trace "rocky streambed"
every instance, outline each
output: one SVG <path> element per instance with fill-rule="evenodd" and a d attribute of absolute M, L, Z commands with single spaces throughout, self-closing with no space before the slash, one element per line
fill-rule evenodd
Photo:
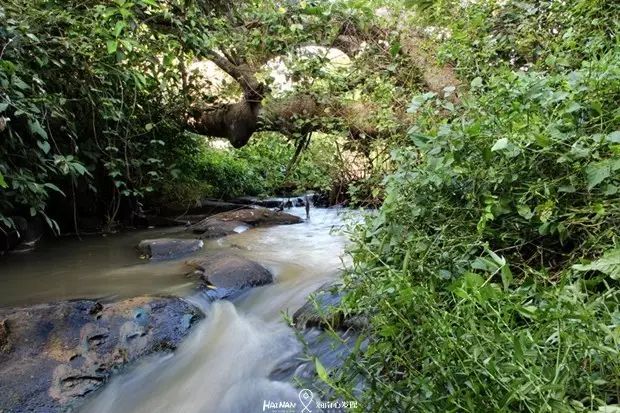
<path fill-rule="evenodd" d="M 331 229 L 341 221 L 334 211 L 317 213 L 314 223 L 302 221 L 303 208 L 293 214 L 261 207 L 251 207 L 219 213 L 160 238 L 145 239 L 138 243 L 138 253 L 153 263 L 168 260 L 184 268 L 183 282 L 191 282 L 194 287 L 190 296 L 151 294 L 123 299 L 79 299 L 24 306 L 0 308 L 0 412 L 119 411 L 142 411 L 133 404 L 136 391 L 113 385 L 128 379 L 140 381 L 142 369 L 154 369 L 172 353 L 173 359 L 208 360 L 199 366 L 189 362 L 185 370 L 213 364 L 215 358 L 228 359 L 231 366 L 239 366 L 239 354 L 230 353 L 239 343 L 219 348 L 226 336 L 240 326 L 250 328 L 240 337 L 231 337 L 242 343 L 256 335 L 254 340 L 239 348 L 241 354 L 264 351 L 263 346 L 251 347 L 259 342 L 274 348 L 284 347 L 277 357 L 270 353 L 262 356 L 266 366 L 260 378 L 270 384 L 256 394 L 256 398 L 282 396 L 278 389 L 286 383 L 288 393 L 293 392 L 293 378 L 311 377 L 314 373 L 298 342 L 289 340 L 295 335 L 282 323 L 281 311 L 297 311 L 295 318 L 299 329 L 313 343 L 310 347 L 330 365 L 341 358 L 356 337 L 349 325 L 342 328 L 342 340 L 337 347 L 325 344 L 320 324 L 312 322 L 312 306 L 303 305 L 309 293 L 336 277 L 333 268 L 338 265 L 344 239 L 331 235 Z M 242 386 L 239 377 L 255 374 L 257 369 L 251 369 L 231 378 L 227 373 L 210 370 L 197 377 L 187 372 L 167 386 L 203 384 L 187 380 L 216 380 Z M 152 388 L 155 399 L 148 411 L 176 411 L 167 402 L 157 397 L 158 389 Z M 228 331 L 202 335 L 201 330 L 214 328 L 228 316 Z M 222 403 L 227 397 L 212 390 L 204 403 Z M 223 299 L 232 300 L 234 308 L 211 304 Z M 240 409 L 222 404 L 220 411 L 255 411 Z M 210 340 L 215 342 L 210 352 L 199 344 Z M 180 411 L 204 411 L 197 401 L 195 409 L 178 407 Z M 272 335 L 251 329 L 259 325 Z M 113 384 L 100 392 L 111 379 Z M 191 347 L 191 342 L 198 342 L 196 349 Z M 248 402 L 247 395 L 238 395 Z"/>

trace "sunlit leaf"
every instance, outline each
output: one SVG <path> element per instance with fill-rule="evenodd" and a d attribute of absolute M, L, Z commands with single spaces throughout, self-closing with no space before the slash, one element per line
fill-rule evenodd
<path fill-rule="evenodd" d="M 588 264 L 581 264 L 573 265 L 572 268 L 578 271 L 598 271 L 610 276 L 611 278 L 616 280 L 620 279 L 620 247 L 612 250 L 605 252 L 602 257 Z"/>
<path fill-rule="evenodd" d="M 109 54 L 112 54 L 116 52 L 118 47 L 118 42 L 115 40 L 110 40 L 106 42 L 107 50 Z"/>

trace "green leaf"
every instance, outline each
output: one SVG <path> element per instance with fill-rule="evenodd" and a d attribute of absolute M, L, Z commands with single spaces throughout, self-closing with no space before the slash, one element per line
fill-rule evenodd
<path fill-rule="evenodd" d="M 497 140 L 491 149 L 491 151 L 497 151 L 502 150 L 507 148 L 509 144 L 509 142 L 507 138 L 501 138 Z"/>
<path fill-rule="evenodd" d="M 509 287 L 513 280 L 513 276 L 511 271 L 508 265 L 504 264 L 501 268 L 501 269 L 500 273 L 503 286 L 505 291 L 507 291 Z"/>
<path fill-rule="evenodd" d="M 522 362 L 524 358 L 524 353 L 523 346 L 521 340 L 521 335 L 517 334 L 513 335 L 513 344 L 515 352 L 514 351 L 515 358 L 518 362 Z"/>
<path fill-rule="evenodd" d="M 149 123 L 145 125 L 145 128 L 147 132 L 148 132 L 152 130 L 154 125 L 151 123 Z"/>
<path fill-rule="evenodd" d="M 528 205 L 520 204 L 517 207 L 517 211 L 520 216 L 528 220 L 529 220 L 534 216 L 534 212 L 532 212 Z"/>
<path fill-rule="evenodd" d="M 17 88 L 21 90 L 25 90 L 29 89 L 29 87 L 22 79 L 15 75 L 13 75 L 11 79 L 12 84 Z"/>
<path fill-rule="evenodd" d="M 473 79 L 471 83 L 471 88 L 473 89 L 482 87 L 483 83 L 483 81 L 481 77 L 477 77 Z"/>
<path fill-rule="evenodd" d="M 615 131 L 611 133 L 606 137 L 606 140 L 613 143 L 620 143 L 620 131 Z"/>
<path fill-rule="evenodd" d="M 581 264 L 573 265 L 572 268 L 578 271 L 598 271 L 609 276 L 615 280 L 620 280 L 620 248 L 615 248 L 604 253 L 602 257 L 588 264 Z"/>
<path fill-rule="evenodd" d="M 45 183 L 44 186 L 63 195 L 63 196 L 65 195 L 63 191 L 61 190 L 55 185 L 51 183 Z"/>
<path fill-rule="evenodd" d="M 566 113 L 572 113 L 577 111 L 581 109 L 581 105 L 579 103 L 572 101 L 564 111 Z"/>
<path fill-rule="evenodd" d="M 32 133 L 37 135 L 39 136 L 45 140 L 49 139 L 48 138 L 47 132 L 41 127 L 40 123 L 36 120 L 29 120 L 28 123 L 29 128 Z"/>
<path fill-rule="evenodd" d="M 122 31 L 126 26 L 126 23 L 123 21 L 121 20 L 116 23 L 116 24 L 113 32 L 115 37 L 118 37 Z"/>
<path fill-rule="evenodd" d="M 8 102 L 0 102 L 0 113 L 4 112 L 7 108 L 8 108 L 9 104 Z"/>
<path fill-rule="evenodd" d="M 576 188 L 572 185 L 563 185 L 565 186 L 561 186 L 558 188 L 558 192 L 569 193 L 574 193 L 576 192 Z"/>
<path fill-rule="evenodd" d="M 397 41 L 392 42 L 391 46 L 390 47 L 390 54 L 392 57 L 396 57 L 401 49 L 401 45 L 399 41 L 395 40 Z"/>
<path fill-rule="evenodd" d="M 120 40 L 121 43 L 128 52 L 131 52 L 133 49 L 133 45 L 131 41 L 122 39 L 124 40 Z"/>
<path fill-rule="evenodd" d="M 8 186 L 1 172 L 0 175 L 0 187 L 5 188 L 9 187 Z"/>
<path fill-rule="evenodd" d="M 46 154 L 48 154 L 51 148 L 49 142 L 45 141 L 37 141 L 37 146 Z"/>
<path fill-rule="evenodd" d="M 605 160 L 598 162 L 589 164 L 586 168 L 587 187 L 589 191 L 598 185 L 611 175 L 611 165 L 609 160 Z"/>
<path fill-rule="evenodd" d="M 118 47 L 118 42 L 115 40 L 110 40 L 106 42 L 107 50 L 109 54 L 112 54 L 116 52 Z"/>
<path fill-rule="evenodd" d="M 77 162 L 72 162 L 71 165 L 72 168 L 75 173 L 80 176 L 86 175 L 90 175 L 90 173 L 88 171 L 81 163 Z"/>
<path fill-rule="evenodd" d="M 329 383 L 329 376 L 325 368 L 322 364 L 318 358 L 315 358 L 315 367 L 318 375 L 321 380 L 327 383 Z"/>

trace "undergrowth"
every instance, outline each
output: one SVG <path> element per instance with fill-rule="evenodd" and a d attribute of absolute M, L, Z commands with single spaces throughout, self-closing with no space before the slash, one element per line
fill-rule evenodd
<path fill-rule="evenodd" d="M 547 411 L 620 411 L 620 248 L 619 233 L 620 109 L 620 83 L 619 6 L 612 2 L 595 1 L 549 2 L 527 1 L 484 1 L 459 5 L 448 1 L 439 21 L 452 35 L 440 45 L 441 56 L 451 61 L 469 87 L 462 91 L 458 105 L 433 93 L 415 96 L 409 109 L 417 118 L 408 135 L 409 144 L 393 152 L 398 170 L 386 179 L 386 198 L 379 214 L 352 229 L 354 241 L 350 251 L 355 261 L 345 276 L 346 297 L 339 312 L 369 318 L 368 348 L 354 353 L 343 367 L 323 376 L 341 396 L 350 396 L 361 377 L 365 389 L 357 395 L 362 411 L 416 412 Z"/>

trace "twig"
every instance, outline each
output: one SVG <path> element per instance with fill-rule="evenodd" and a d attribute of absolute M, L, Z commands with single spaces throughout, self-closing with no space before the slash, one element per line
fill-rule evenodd
<path fill-rule="evenodd" d="M 4 53 L 9 44 L 16 38 L 14 37 L 10 39 L 9 39 L 6 44 L 5 44 L 0 52 L 0 60 L 2 60 Z"/>

